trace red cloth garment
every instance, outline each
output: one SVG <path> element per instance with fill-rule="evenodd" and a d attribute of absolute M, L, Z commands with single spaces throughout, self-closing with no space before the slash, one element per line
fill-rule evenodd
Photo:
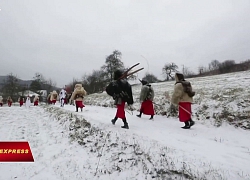
<path fill-rule="evenodd" d="M 56 100 L 52 100 L 51 103 L 55 104 L 56 102 Z"/>
<path fill-rule="evenodd" d="M 77 107 L 81 108 L 85 107 L 85 104 L 84 106 L 83 101 L 75 101 L 75 103 Z"/>
<path fill-rule="evenodd" d="M 141 105 L 140 112 L 141 112 L 146 115 L 154 115 L 155 114 L 154 109 L 153 102 L 150 100 L 145 100 L 147 101 L 143 101 Z"/>
<path fill-rule="evenodd" d="M 23 105 L 23 101 L 19 101 L 21 107 Z"/>
<path fill-rule="evenodd" d="M 34 106 L 38 106 L 38 101 L 35 101 L 34 104 Z"/>
<path fill-rule="evenodd" d="M 122 100 L 121 104 L 117 104 L 117 108 L 116 117 L 119 118 L 123 119 L 126 118 L 125 113 L 125 102 L 123 101 Z"/>
<path fill-rule="evenodd" d="M 65 96 L 64 100 L 64 104 L 67 104 L 67 98 Z"/>
<path fill-rule="evenodd" d="M 11 107 L 12 103 L 11 101 L 8 101 L 8 106 Z"/>
<path fill-rule="evenodd" d="M 180 122 L 185 122 L 191 119 L 191 112 L 192 114 L 191 109 L 191 103 L 189 102 L 180 102 L 179 105 L 179 118 Z"/>

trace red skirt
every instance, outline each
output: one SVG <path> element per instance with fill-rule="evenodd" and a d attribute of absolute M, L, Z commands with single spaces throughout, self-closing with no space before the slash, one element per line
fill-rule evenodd
<path fill-rule="evenodd" d="M 154 109 L 153 102 L 150 100 L 145 100 L 147 101 L 143 101 L 141 105 L 140 112 L 141 112 L 146 115 L 154 115 L 155 114 Z"/>
<path fill-rule="evenodd" d="M 23 101 L 22 101 L 19 102 L 21 107 L 23 105 Z"/>
<path fill-rule="evenodd" d="M 83 101 L 75 101 L 76 107 L 82 108 L 86 106 L 85 105 L 84 106 Z"/>
<path fill-rule="evenodd" d="M 38 106 L 38 101 L 35 101 L 34 104 L 34 106 Z"/>
<path fill-rule="evenodd" d="M 9 102 L 8 100 L 8 106 L 11 107 L 12 103 L 13 102 Z"/>
<path fill-rule="evenodd" d="M 191 103 L 189 102 L 180 102 L 179 105 L 179 118 L 180 122 L 185 122 L 191 119 L 191 112 L 192 114 L 191 109 Z"/>
<path fill-rule="evenodd" d="M 123 103 L 117 105 L 117 108 L 116 117 L 119 118 L 123 119 L 126 118 L 125 115 L 125 102 L 121 102 Z"/>
<path fill-rule="evenodd" d="M 56 100 L 52 100 L 51 103 L 55 104 L 56 102 Z"/>

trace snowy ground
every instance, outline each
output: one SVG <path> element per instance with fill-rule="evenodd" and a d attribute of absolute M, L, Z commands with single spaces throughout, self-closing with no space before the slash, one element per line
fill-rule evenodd
<path fill-rule="evenodd" d="M 136 110 L 132 114 L 126 113 L 130 128 L 129 130 L 121 129 L 122 122 L 118 121 L 114 127 L 110 121 L 115 113 L 115 109 L 95 106 L 86 106 L 82 112 L 75 113 L 75 107 L 68 105 L 62 108 L 58 105 L 54 106 L 48 106 L 32 107 L 28 109 L 16 106 L 0 108 L 1 119 L 0 122 L 0 140 L 28 140 L 36 163 L 4 163 L 0 164 L 1 173 L 0 174 L 0 179 L 33 179 L 38 180 L 53 179 L 101 179 L 105 180 L 110 179 L 169 179 L 233 179 L 237 180 L 246 179 L 250 179 L 250 142 L 249 144 L 250 131 L 243 130 L 223 123 L 218 129 L 209 123 L 205 124 L 200 121 L 196 121 L 196 125 L 190 130 L 184 130 L 179 127 L 183 125 L 175 118 L 168 118 L 165 116 L 155 116 L 155 121 L 150 121 L 146 115 L 140 119 L 135 116 Z"/>

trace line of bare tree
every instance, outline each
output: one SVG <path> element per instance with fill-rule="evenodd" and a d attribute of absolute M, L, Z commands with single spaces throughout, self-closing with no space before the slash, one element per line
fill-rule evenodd
<path fill-rule="evenodd" d="M 126 70 L 127 68 L 122 61 L 122 54 L 119 50 L 114 50 L 111 54 L 106 57 L 105 62 L 100 68 L 91 72 L 92 73 L 85 74 L 79 79 L 73 78 L 72 82 L 68 83 L 67 87 L 67 91 L 73 91 L 76 83 L 81 83 L 89 94 L 93 93 L 102 92 L 108 83 L 113 80 L 113 72 L 118 69 Z M 166 78 L 162 81 L 174 80 L 174 76 L 175 72 L 182 72 L 186 78 L 202 76 L 213 75 L 247 70 L 250 69 L 250 60 L 247 60 L 240 63 L 236 64 L 234 60 L 226 60 L 220 63 L 218 60 L 212 60 L 208 65 L 208 67 L 203 66 L 199 67 L 198 73 L 193 72 L 183 65 L 181 71 L 179 68 L 174 62 L 168 63 L 165 64 L 162 69 L 162 75 Z M 39 94 L 38 90 L 47 90 L 48 93 L 52 91 L 56 87 L 56 83 L 50 79 L 46 79 L 41 73 L 36 73 L 29 87 L 21 86 L 19 83 L 18 77 L 12 74 L 9 74 L 3 87 L 0 91 L 6 96 L 17 96 L 16 94 L 19 92 L 23 92 L 28 89 Z M 142 79 L 146 80 L 150 83 L 161 82 L 153 73 L 149 73 L 147 72 Z M 128 78 L 132 80 L 137 78 L 135 75 Z"/>
<path fill-rule="evenodd" d="M 8 74 L 3 83 L 3 85 L 1 89 L 0 90 L 1 94 L 4 98 L 5 99 L 9 96 L 13 99 L 14 103 L 20 96 L 24 96 L 24 92 L 27 90 L 29 90 L 38 94 L 41 94 L 40 90 L 45 90 L 48 92 L 50 92 L 55 89 L 56 85 L 56 81 L 55 83 L 51 78 L 47 79 L 40 73 L 37 72 L 33 78 L 33 79 L 30 84 L 21 82 L 20 78 L 12 73 Z"/>

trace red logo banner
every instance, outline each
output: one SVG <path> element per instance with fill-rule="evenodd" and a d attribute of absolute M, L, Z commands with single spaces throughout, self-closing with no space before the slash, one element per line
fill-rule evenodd
<path fill-rule="evenodd" d="M 14 142 L 9 141 L 11 142 L 0 142 L 0 162 L 34 162 L 34 159 L 28 142 Z"/>

